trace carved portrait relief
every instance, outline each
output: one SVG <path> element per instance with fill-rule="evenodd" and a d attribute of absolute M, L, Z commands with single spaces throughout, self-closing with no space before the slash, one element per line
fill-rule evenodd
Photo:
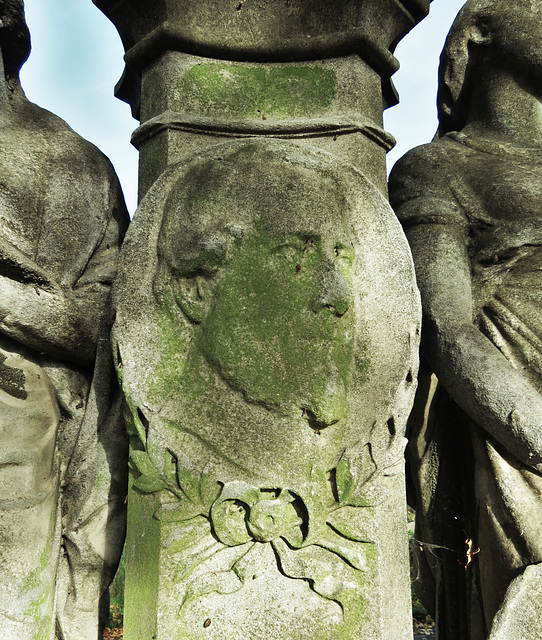
<path fill-rule="evenodd" d="M 228 618 L 228 610 L 246 611 L 246 619 L 235 623 L 240 638 L 260 637 L 254 611 L 265 596 L 284 612 L 284 621 L 299 638 L 334 628 L 334 637 L 346 637 L 359 627 L 358 600 L 370 601 L 377 551 L 373 508 L 386 502 L 386 479 L 401 469 L 403 438 L 394 425 L 403 418 L 412 392 L 417 327 L 398 310 L 418 308 L 415 290 L 398 284 L 411 274 L 407 253 L 391 244 L 399 230 L 384 201 L 373 186 L 348 164 L 336 169 L 328 154 L 281 141 L 243 141 L 221 145 L 169 168 L 139 207 L 137 231 L 127 240 L 125 260 L 116 289 L 116 320 L 114 331 L 118 370 L 130 407 L 131 457 L 135 490 L 155 501 L 154 516 L 161 528 L 160 562 L 169 564 L 171 582 L 165 587 L 178 593 L 172 617 L 180 622 L 179 638 L 198 637 L 205 619 Z M 378 266 L 381 261 L 391 264 L 397 280 Z M 204 629 L 206 634 L 221 633 L 216 624 Z M 137 264 L 149 265 L 143 278 Z M 390 297 L 398 301 L 398 307 L 387 306 Z M 145 340 L 131 340 L 138 332 Z M 389 252 L 379 252 L 384 242 Z"/>

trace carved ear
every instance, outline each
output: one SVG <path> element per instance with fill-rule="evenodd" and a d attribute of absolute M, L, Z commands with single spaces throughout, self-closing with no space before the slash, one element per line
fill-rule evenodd
<path fill-rule="evenodd" d="M 492 39 L 492 34 L 488 19 L 485 17 L 479 17 L 475 24 L 471 27 L 469 40 L 474 43 L 480 45 L 486 45 L 491 43 Z"/>

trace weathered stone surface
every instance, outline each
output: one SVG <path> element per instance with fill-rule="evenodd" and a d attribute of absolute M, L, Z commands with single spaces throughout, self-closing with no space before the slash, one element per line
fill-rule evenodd
<path fill-rule="evenodd" d="M 294 2 L 283 0 L 270 4 L 265 0 L 212 0 L 205 2 L 193 2 L 189 0 L 166 0 L 150 4 L 145 0 L 92 0 L 115 24 L 124 42 L 129 73 L 122 91 L 123 99 L 128 98 L 137 114 L 138 94 L 132 86 L 133 78 L 129 72 L 138 72 L 168 50 L 177 50 L 194 55 L 231 60 L 271 62 L 310 60 L 353 54 L 359 55 L 373 66 L 385 82 L 385 95 L 391 105 L 397 102 L 388 79 L 400 66 L 392 54 L 397 42 L 428 13 L 430 0 L 346 0 L 336 3 L 325 0 L 309 0 Z"/>
<path fill-rule="evenodd" d="M 226 59 L 309 59 L 332 56 L 339 51 L 356 52 L 373 49 L 383 57 L 389 57 L 388 49 L 422 18 L 428 13 L 429 0 L 347 0 L 342 3 L 331 4 L 322 0 L 295 3 L 285 0 L 270 7 L 264 0 L 192 3 L 187 0 L 166 0 L 159 5 L 150 6 L 145 0 L 94 0 L 95 4 L 118 26 L 124 36 L 127 47 L 150 47 L 152 41 L 159 50 L 176 49 L 197 54 L 210 54 Z M 156 49 L 151 55 L 156 58 Z"/>
<path fill-rule="evenodd" d="M 13 640 L 51 640 L 56 630 L 62 640 L 97 640 L 100 608 L 109 604 L 101 598 L 113 574 L 123 542 L 126 444 L 119 425 L 120 398 L 113 378 L 107 335 L 108 298 L 121 238 L 127 225 L 127 216 L 118 182 L 109 161 L 94 147 L 80 138 L 60 119 L 26 100 L 18 81 L 19 69 L 31 49 L 21 2 L 0 1 L 0 146 L 0 434 L 0 624 L 3 637 Z"/>
<path fill-rule="evenodd" d="M 403 438 L 401 428 L 410 409 L 416 366 L 418 300 L 406 243 L 388 205 L 376 188 L 351 166 L 326 153 L 287 141 L 227 142 L 170 167 L 153 186 L 141 204 L 126 242 L 116 290 L 115 344 L 122 383 L 130 408 L 134 483 L 130 499 L 126 599 L 126 637 L 176 634 L 177 638 L 407 638 L 411 634 L 408 604 L 399 591 L 396 604 L 403 614 L 402 628 L 389 625 L 388 598 L 394 579 L 406 585 L 406 564 L 394 563 L 393 556 L 404 552 L 404 512 L 401 508 Z"/>
<path fill-rule="evenodd" d="M 507 640 L 511 638 L 529 638 L 529 640 L 540 640 L 542 636 L 542 630 L 540 624 L 540 604 L 542 600 L 542 564 L 527 566 L 521 575 L 513 580 L 506 593 L 503 605 L 496 616 L 491 631 L 490 640 Z"/>
<path fill-rule="evenodd" d="M 542 2 L 525 0 L 512 4 L 496 0 L 471 0 L 464 6 L 452 28 L 442 57 L 439 94 L 440 139 L 410 152 L 395 167 L 390 180 L 390 196 L 407 233 L 413 251 L 424 310 L 422 352 L 427 361 L 409 431 L 411 442 L 408 448 L 416 494 L 420 594 L 427 608 L 437 616 L 438 638 L 457 639 L 540 637 L 542 620 L 539 598 L 528 611 L 529 631 L 522 634 L 518 604 L 528 582 L 534 593 L 539 591 L 540 570 L 529 567 L 542 562 L 542 396 L 541 338 L 542 330 L 540 264 L 541 254 L 542 142 L 540 81 L 542 72 Z"/>
<path fill-rule="evenodd" d="M 226 140 L 261 136 L 306 142 L 342 157 L 361 169 L 368 178 L 387 195 L 385 154 L 394 145 L 394 138 L 383 130 L 382 113 L 381 76 L 358 56 L 353 55 L 318 61 L 282 63 L 246 63 L 205 58 L 170 50 L 149 66 L 142 73 L 142 92 L 141 125 L 134 133 L 132 141 L 140 149 L 140 196 L 144 195 L 149 187 L 168 165 L 186 155 Z"/>
<path fill-rule="evenodd" d="M 140 151 L 140 199 L 167 165 L 192 152 L 220 141 L 216 139 L 261 136 L 303 140 L 348 159 L 387 194 L 385 155 L 395 140 L 382 129 L 382 106 L 396 104 L 397 98 L 390 79 L 399 66 L 392 53 L 398 41 L 429 12 L 430 0 L 350 0 L 339 3 L 274 1 L 272 11 L 264 0 L 210 0 L 194 3 L 183 0 L 161 0 L 152 5 L 138 0 L 92 0 L 116 25 L 126 49 L 126 69 L 116 94 L 131 105 L 133 116 L 141 120 L 141 128 L 135 132 L 133 141 Z"/>
<path fill-rule="evenodd" d="M 115 293 L 114 345 L 119 373 L 128 402 L 133 484 L 129 494 L 125 620 L 125 638 L 331 639 L 404 640 L 411 637 L 403 463 L 403 427 L 414 395 L 420 310 L 407 243 L 386 199 L 385 153 L 394 141 L 382 128 L 382 85 L 390 102 L 390 77 L 397 64 L 390 49 L 427 12 L 430 2 L 275 2 L 272 10 L 261 1 L 189 3 L 166 0 L 159 2 L 96 2 L 118 27 L 126 48 L 127 72 L 120 93 L 142 120 L 132 139 L 140 151 L 140 205 L 129 233 Z"/>

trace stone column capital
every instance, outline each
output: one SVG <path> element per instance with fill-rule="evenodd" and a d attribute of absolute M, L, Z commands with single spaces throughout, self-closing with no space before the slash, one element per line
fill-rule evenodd
<path fill-rule="evenodd" d="M 377 71 L 384 81 L 384 98 L 388 105 L 395 104 L 396 100 L 389 78 L 400 66 L 392 53 L 396 45 L 429 11 L 430 0 L 343 0 L 337 3 L 326 0 L 282 0 L 271 3 L 266 0 L 155 0 L 151 3 L 146 0 L 93 0 L 94 4 L 107 15 L 117 28 L 125 46 L 128 72 L 116 94 L 134 106 L 130 96 L 134 94 L 133 84 L 142 69 L 168 50 L 226 60 L 240 60 L 246 62 L 287 62 L 318 59 L 357 54 Z"/>

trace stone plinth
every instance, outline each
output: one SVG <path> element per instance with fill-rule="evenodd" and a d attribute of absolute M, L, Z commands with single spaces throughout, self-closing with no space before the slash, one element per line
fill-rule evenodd
<path fill-rule="evenodd" d="M 150 638 L 407 640 L 411 634 L 403 465 L 403 429 L 415 391 L 419 329 L 419 302 L 407 243 L 385 197 L 385 153 L 394 142 L 382 128 L 382 94 L 396 65 L 389 48 L 428 11 L 428 2 L 277 3 L 270 12 L 268 3 L 246 0 L 242 2 L 182 3 L 95 2 L 117 25 L 126 45 L 128 69 L 120 91 L 142 119 L 133 141 L 140 150 L 140 205 L 127 239 L 115 294 L 114 350 L 128 406 L 133 484 L 129 496 L 125 638 Z"/>

